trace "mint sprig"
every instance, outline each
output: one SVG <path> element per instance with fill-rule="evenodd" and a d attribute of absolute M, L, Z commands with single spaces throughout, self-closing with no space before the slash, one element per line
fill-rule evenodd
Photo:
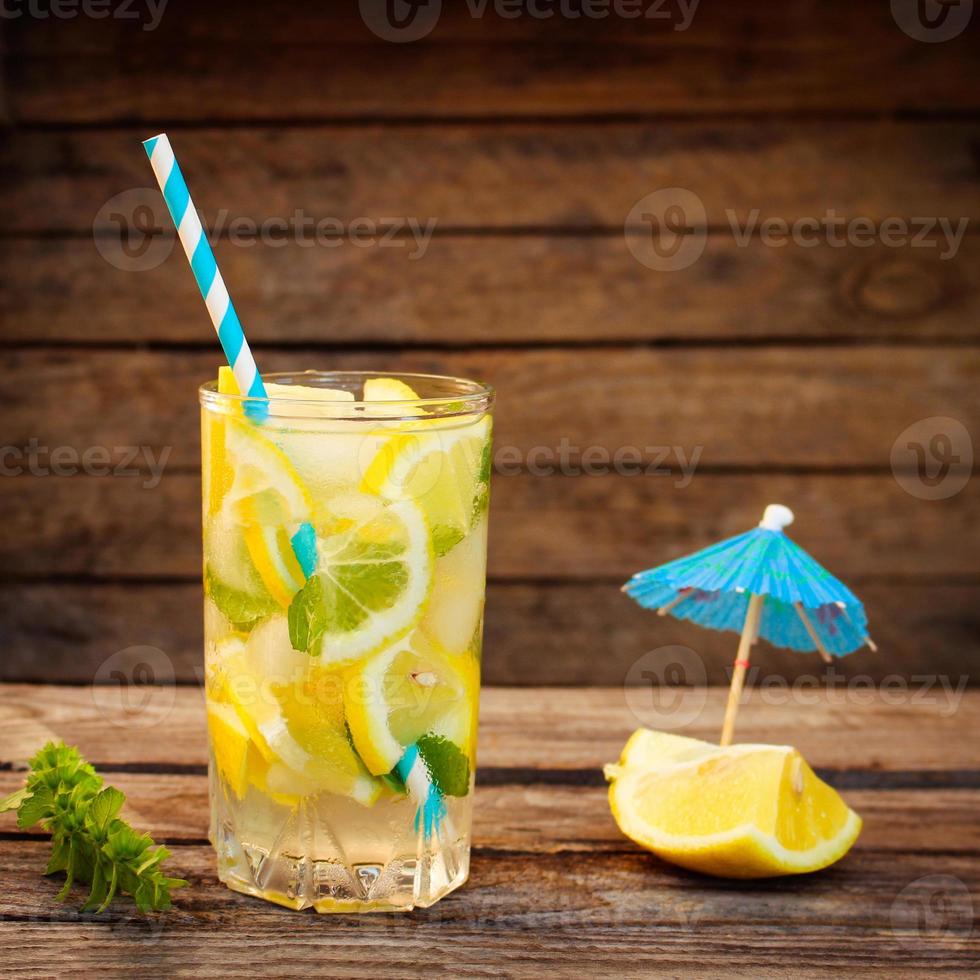
<path fill-rule="evenodd" d="M 65 873 L 67 879 L 56 899 L 65 902 L 75 881 L 91 885 L 83 910 L 104 911 L 120 891 L 132 896 L 140 912 L 161 911 L 171 907 L 170 890 L 185 886 L 187 881 L 166 876 L 160 866 L 170 853 L 165 847 L 157 847 L 149 835 L 139 833 L 118 816 L 126 796 L 115 787 L 103 787 L 103 780 L 74 747 L 52 742 L 44 746 L 31 760 L 26 786 L 0 802 L 0 811 L 17 810 L 19 827 L 25 830 L 39 824 L 52 835 L 52 854 L 44 874 Z"/>

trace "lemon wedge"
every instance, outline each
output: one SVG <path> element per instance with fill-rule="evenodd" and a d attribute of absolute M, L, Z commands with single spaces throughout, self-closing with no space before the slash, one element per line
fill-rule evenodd
<path fill-rule="evenodd" d="M 812 872 L 827 867 L 845 855 L 860 833 L 862 822 L 834 790 L 815 775 L 798 751 L 789 746 L 749 744 L 723 748 L 698 740 L 640 729 L 629 740 L 618 763 L 605 766 L 612 814 L 624 834 L 667 861 L 705 874 L 733 878 L 755 878 Z"/>
<path fill-rule="evenodd" d="M 212 462 L 212 488 L 217 480 L 222 485 L 220 506 L 208 525 L 209 540 L 207 549 L 211 574 L 220 586 L 212 591 L 213 599 L 230 590 L 252 597 L 256 610 L 261 613 L 261 598 L 265 593 L 285 608 L 307 580 L 292 541 L 305 525 L 311 536 L 312 496 L 286 454 L 254 425 L 242 419 L 229 416 L 220 420 L 220 462 Z M 226 599 L 225 607 L 237 604 Z M 257 576 L 260 585 L 250 580 Z"/>
<path fill-rule="evenodd" d="M 253 782 L 260 775 L 261 758 L 256 752 L 248 730 L 233 707 L 229 704 L 211 703 L 208 708 L 208 725 L 214 761 L 226 784 L 238 799 L 242 799 L 245 795 L 249 782 Z"/>
<path fill-rule="evenodd" d="M 419 396 L 411 386 L 397 378 L 391 377 L 380 377 L 366 379 L 363 385 L 363 400 L 369 402 L 391 402 L 400 403 L 418 400 Z M 379 405 L 372 406 L 372 414 L 377 415 L 406 416 L 412 416 L 420 414 L 420 409 L 411 409 L 403 404 L 389 406 Z"/>
<path fill-rule="evenodd" d="M 227 727 L 232 727 L 228 707 L 238 720 L 237 735 L 253 743 L 265 765 L 252 781 L 279 802 L 297 802 L 300 797 L 326 792 L 348 796 L 365 805 L 374 804 L 383 789 L 382 784 L 371 777 L 349 743 L 343 713 L 343 677 L 311 662 L 310 657 L 291 648 L 285 617 L 277 615 L 254 629 L 242 654 L 229 654 L 222 663 L 222 670 L 214 675 L 209 692 L 209 711 L 220 710 Z M 228 754 L 233 765 L 236 757 Z"/>

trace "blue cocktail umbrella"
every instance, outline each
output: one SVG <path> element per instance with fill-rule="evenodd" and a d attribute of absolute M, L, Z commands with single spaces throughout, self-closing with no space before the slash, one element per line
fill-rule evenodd
<path fill-rule="evenodd" d="M 760 636 L 776 646 L 802 651 L 818 651 L 828 663 L 865 645 L 876 649 L 867 634 L 867 618 L 862 604 L 852 592 L 784 534 L 783 528 L 793 522 L 793 514 L 785 505 L 768 505 L 758 527 L 695 553 L 633 576 L 622 589 L 642 606 L 711 628 L 741 632 L 721 741 L 722 746 L 730 743 L 752 643 Z"/>

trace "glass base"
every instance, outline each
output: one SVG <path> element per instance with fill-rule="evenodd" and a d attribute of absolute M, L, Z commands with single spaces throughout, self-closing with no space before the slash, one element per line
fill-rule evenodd
<path fill-rule="evenodd" d="M 414 807 L 408 799 L 384 800 L 367 809 L 354 801 L 327 794 L 305 799 L 294 807 L 278 805 L 261 794 L 250 792 L 244 800 L 228 799 L 219 784 L 213 797 L 211 839 L 216 851 L 219 879 L 229 888 L 294 909 L 312 908 L 321 913 L 345 913 L 408 910 L 430 906 L 468 880 L 470 797 L 451 801 L 436 833 L 427 838 L 414 827 Z"/>

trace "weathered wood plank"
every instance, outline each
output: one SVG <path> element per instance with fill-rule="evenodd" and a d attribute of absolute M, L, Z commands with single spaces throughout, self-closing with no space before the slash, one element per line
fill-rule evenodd
<path fill-rule="evenodd" d="M 701 446 L 700 465 L 888 466 L 893 443 L 908 424 L 931 416 L 951 416 L 967 425 L 980 416 L 980 350 L 924 346 L 913 349 L 867 346 L 842 346 L 819 350 L 777 347 L 700 349 L 599 348 L 588 350 L 520 350 L 368 352 L 265 351 L 260 359 L 263 371 L 304 368 L 420 370 L 482 378 L 498 389 L 495 436 L 497 450 L 514 446 L 530 465 L 544 462 L 535 447 L 566 448 L 573 458 L 587 447 L 603 447 L 608 453 L 634 446 L 649 460 L 658 455 L 653 447 L 680 447 L 689 459 Z M 170 466 L 198 465 L 197 384 L 216 374 L 216 352 L 94 351 L 56 349 L 10 351 L 0 385 L 7 445 L 26 447 L 33 438 L 48 446 L 71 446 L 80 452 L 92 446 L 171 446 Z"/>
<path fill-rule="evenodd" d="M 214 41 L 230 29 L 210 30 L 214 21 L 239 19 L 238 9 L 230 16 L 198 14 L 198 29 L 189 35 L 180 29 L 182 18 L 170 11 L 160 30 L 143 31 L 137 21 L 120 37 L 112 30 L 96 43 L 84 26 L 79 39 L 45 47 L 46 35 L 66 24 L 25 23 L 10 34 L 11 63 L 19 84 L 13 96 L 15 118 L 31 122 L 97 122 L 172 119 L 338 119 L 371 116 L 461 116 L 719 112 L 935 110 L 977 108 L 978 70 L 967 33 L 941 45 L 924 44 L 903 33 L 884 7 L 838 3 L 817 9 L 801 0 L 782 17 L 761 16 L 746 3 L 725 14 L 723 5 L 698 11 L 688 31 L 671 30 L 679 21 L 658 25 L 649 39 L 631 23 L 610 27 L 589 19 L 571 27 L 518 17 L 521 38 L 488 44 L 485 38 L 497 34 L 505 18 L 491 17 L 474 26 L 457 14 L 458 36 L 444 43 L 391 44 L 359 31 L 352 43 L 336 42 L 325 19 L 320 31 L 270 32 L 281 43 L 266 43 L 266 32 L 234 30 L 227 44 Z"/>
<path fill-rule="evenodd" d="M 973 152 L 979 128 L 975 122 L 868 122 L 791 120 L 721 121 L 711 122 L 532 124 L 308 127 L 172 130 L 172 136 L 206 224 L 228 231 L 232 219 L 292 218 L 298 208 L 312 220 L 396 217 L 437 218 L 437 233 L 460 228 L 621 228 L 637 200 L 663 187 L 684 187 L 701 197 L 710 226 L 728 228 L 729 209 L 743 222 L 754 207 L 764 217 L 821 217 L 830 209 L 847 218 L 975 216 L 980 212 L 980 184 Z M 0 180 L 17 190 L 0 200 L 0 228 L 11 233 L 89 232 L 100 205 L 127 189 L 155 185 L 139 146 L 145 127 L 110 130 L 14 131 L 0 144 Z M 336 266 L 343 261 L 340 248 L 322 249 Z M 160 204 L 158 228 L 170 223 Z M 222 245 L 223 263 L 231 258 L 229 246 Z"/>
<path fill-rule="evenodd" d="M 621 596 L 615 584 L 493 581 L 489 582 L 483 666 L 484 683 L 512 685 L 613 685 L 641 680 L 629 671 L 646 652 L 677 644 L 695 651 L 686 683 L 727 684 L 734 654 L 734 637 L 669 618 L 661 619 Z M 0 643 L 4 651 L 0 677 L 7 681 L 90 683 L 110 656 L 135 645 L 161 649 L 173 666 L 173 677 L 182 682 L 199 681 L 202 662 L 201 587 L 196 583 L 127 585 L 111 581 L 102 583 L 6 585 L 0 588 Z M 878 653 L 865 649 L 834 667 L 842 678 L 946 675 L 955 689 L 963 676 L 976 683 L 976 638 L 980 631 L 980 585 L 917 582 L 852 582 L 868 609 Z M 816 656 L 800 656 L 762 644 L 753 653 L 751 682 L 760 683 L 770 675 L 790 681 L 824 673 Z"/>
<path fill-rule="evenodd" d="M 801 699 L 776 700 L 759 689 L 748 690 L 737 721 L 739 741 L 793 743 L 814 767 L 845 772 L 859 766 L 864 770 L 949 772 L 976 768 L 975 740 L 969 733 L 980 730 L 980 691 L 966 690 L 954 702 L 935 690 L 914 694 L 864 688 L 850 693 L 807 690 Z M 719 735 L 728 691 L 724 688 L 679 689 L 669 703 L 639 705 L 641 718 L 632 712 L 622 688 L 486 688 L 482 691 L 479 767 L 596 769 L 618 757 L 629 735 L 641 724 L 714 741 Z M 46 738 L 59 737 L 77 745 L 89 760 L 115 766 L 138 761 L 141 768 L 181 765 L 203 765 L 207 759 L 203 692 L 192 687 L 75 687 L 8 684 L 0 686 L 0 722 L 4 735 L 0 748 L 0 765 L 24 761 Z"/>
<path fill-rule="evenodd" d="M 980 333 L 980 291 L 969 272 L 980 263 L 980 238 L 966 236 L 953 259 L 938 257 L 947 246 L 938 239 L 936 248 L 773 248 L 754 238 L 743 246 L 726 233 L 711 236 L 701 259 L 684 270 L 655 272 L 632 257 L 623 236 L 491 237 L 464 234 L 432 238 L 420 259 L 414 239 L 402 237 L 400 247 L 358 247 L 348 242 L 337 248 L 218 244 L 223 273 L 249 322 L 250 343 L 411 344 L 479 344 L 717 340 L 887 338 L 976 340 Z M 0 262 L 8 275 L 0 301 L 0 335 L 5 343 L 174 343 L 213 346 L 195 285 L 180 254 L 140 276 L 105 262 L 89 239 L 0 240 Z M 79 317 L 79 310 L 99 310 L 97 317 Z"/>
<path fill-rule="evenodd" d="M 755 526 L 766 504 L 776 499 L 792 506 L 797 516 L 791 535 L 843 579 L 880 575 L 922 577 L 977 576 L 974 531 L 980 518 L 980 484 L 974 479 L 958 494 L 938 504 L 912 497 L 889 475 L 829 474 L 782 475 L 696 472 L 688 486 L 678 487 L 681 475 L 576 477 L 497 474 L 492 485 L 489 567 L 492 578 L 592 582 L 599 576 L 618 584 L 634 572 L 680 556 Z M 20 576 L 77 576 L 151 579 L 178 576 L 195 582 L 201 573 L 199 479 L 195 473 L 167 472 L 157 487 L 143 488 L 152 475 L 112 478 L 19 476 L 0 480 L 0 509 L 5 515 L 7 534 L 0 538 L 0 556 L 8 583 Z M 928 542 L 928 548 L 911 548 L 913 541 Z"/>
<path fill-rule="evenodd" d="M 510 850 L 546 854 L 572 851 L 617 853 L 633 850 L 612 819 L 605 788 L 591 786 L 574 788 L 543 785 L 478 787 L 474 816 L 473 845 L 478 849 Z M 842 790 L 849 805 L 859 813 L 865 823 L 856 850 L 927 853 L 980 852 L 980 825 L 975 818 L 980 802 L 980 790 Z M 171 844 L 201 843 L 207 839 L 209 810 L 207 776 L 122 772 L 105 774 L 106 781 L 127 794 L 125 816 L 135 827 Z M 23 785 L 23 772 L 0 772 L 0 799 Z M 16 833 L 15 813 L 0 815 L 0 833 Z"/>
<path fill-rule="evenodd" d="M 643 853 L 554 855 L 475 852 L 468 886 L 432 908 L 407 915 L 335 916 L 328 922 L 233 893 L 217 883 L 210 847 L 179 847 L 171 863 L 192 885 L 175 896 L 175 908 L 164 915 L 141 919 L 122 901 L 102 917 L 80 916 L 73 908 L 51 904 L 59 882 L 37 879 L 47 846 L 41 842 L 10 842 L 0 856 L 5 887 L 0 925 L 8 954 L 42 975 L 63 968 L 64 947 L 71 948 L 75 969 L 98 968 L 101 975 L 131 975 L 134 944 L 139 950 L 140 969 L 162 969 L 173 975 L 211 976 L 233 973 L 246 948 L 250 962 L 279 975 L 317 963 L 343 975 L 418 976 L 419 971 L 445 970 L 453 975 L 580 976 L 582 969 L 643 973 L 656 967 L 705 975 L 779 976 L 805 969 L 810 976 L 888 969 L 890 975 L 938 968 L 967 972 L 975 967 L 975 950 L 960 914 L 950 931 L 924 927 L 904 905 L 903 889 L 929 874 L 954 875 L 974 896 L 978 888 L 975 858 L 906 855 L 898 862 L 892 854 L 854 852 L 840 864 L 806 881 L 782 879 L 752 883 L 718 882 L 664 866 Z"/>

